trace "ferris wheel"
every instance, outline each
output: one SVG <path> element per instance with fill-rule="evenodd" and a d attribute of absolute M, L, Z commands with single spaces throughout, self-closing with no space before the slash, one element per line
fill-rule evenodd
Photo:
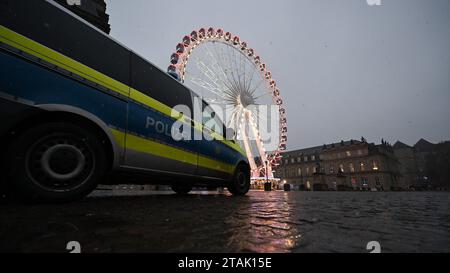
<path fill-rule="evenodd" d="M 223 121 L 226 126 L 233 129 L 237 132 L 237 141 L 246 152 L 250 165 L 253 178 L 262 177 L 273 178 L 273 170 L 279 163 L 286 148 L 287 136 L 287 124 L 286 113 L 280 93 L 275 80 L 260 56 L 241 39 L 221 29 L 212 28 L 195 30 L 183 38 L 182 42 L 176 46 L 176 52 L 172 54 L 168 73 L 177 76 L 179 80 L 192 90 L 215 109 L 221 108 L 226 114 Z M 276 115 L 270 115 L 268 109 L 276 109 Z"/>

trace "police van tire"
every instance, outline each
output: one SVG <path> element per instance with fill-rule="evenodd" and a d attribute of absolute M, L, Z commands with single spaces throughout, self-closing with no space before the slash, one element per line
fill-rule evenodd
<path fill-rule="evenodd" d="M 186 195 L 191 191 L 193 187 L 189 185 L 172 185 L 171 187 L 173 191 L 179 195 Z"/>
<path fill-rule="evenodd" d="M 242 165 L 239 165 L 236 170 L 234 175 L 232 179 L 229 183 L 228 188 L 229 192 L 236 196 L 243 196 L 247 194 L 250 189 L 250 176 L 249 169 Z"/>
<path fill-rule="evenodd" d="M 83 198 L 94 190 L 105 173 L 106 167 L 106 158 L 104 146 L 100 138 L 89 130 L 79 125 L 59 122 L 49 122 L 31 128 L 19 135 L 12 145 L 10 151 L 11 160 L 10 179 L 12 186 L 22 197 L 36 201 L 51 202 L 69 202 Z"/>

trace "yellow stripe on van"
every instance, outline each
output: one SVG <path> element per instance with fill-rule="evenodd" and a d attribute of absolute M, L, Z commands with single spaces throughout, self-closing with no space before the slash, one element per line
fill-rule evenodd
<path fill-rule="evenodd" d="M 91 81 L 104 86 L 123 95 L 128 96 L 130 87 L 91 68 L 62 54 L 15 32 L 3 26 L 0 26 L 0 41 L 11 46 L 37 57 L 62 68 L 80 76 Z"/>
<path fill-rule="evenodd" d="M 202 156 L 198 156 L 194 153 L 186 151 L 170 146 L 157 142 L 140 137 L 129 134 L 127 134 L 125 138 L 125 133 L 115 129 L 110 128 L 117 141 L 120 143 L 125 143 L 121 141 L 126 138 L 126 147 L 135 151 L 150 154 L 184 163 L 207 168 L 228 173 L 234 173 L 234 166 Z"/>
<path fill-rule="evenodd" d="M 234 171 L 235 167 L 233 165 L 227 164 L 199 155 L 198 164 L 199 166 L 228 173 L 234 173 Z"/>

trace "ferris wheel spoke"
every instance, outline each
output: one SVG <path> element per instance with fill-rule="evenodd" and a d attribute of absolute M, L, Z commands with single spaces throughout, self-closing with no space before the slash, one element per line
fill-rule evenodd
<path fill-rule="evenodd" d="M 239 90 L 240 87 L 239 80 L 240 82 L 239 69 L 237 68 L 236 61 L 235 49 L 231 49 L 230 47 L 226 47 L 227 58 L 229 61 L 228 60 L 229 66 L 229 74 L 231 75 L 230 82 L 232 86 L 234 91 Z M 232 53 L 232 54 L 230 53 L 231 51 Z"/>
<path fill-rule="evenodd" d="M 224 100 L 226 100 L 226 99 L 221 93 L 222 90 L 218 89 L 214 86 L 207 82 L 199 78 L 194 77 L 190 79 L 191 82 L 205 89 Z"/>
<path fill-rule="evenodd" d="M 201 61 L 197 63 L 199 69 L 203 74 L 205 76 L 215 85 L 220 89 L 224 89 L 222 84 L 221 83 L 222 80 L 217 75 L 211 68 L 204 63 L 204 62 Z"/>
<path fill-rule="evenodd" d="M 254 98 L 256 99 L 254 100 L 262 98 L 266 96 L 272 97 L 271 96 L 271 94 L 267 92 L 264 93 Z"/>
<path fill-rule="evenodd" d="M 250 91 L 251 85 L 252 84 L 256 69 L 253 69 L 252 72 L 250 79 L 248 83 L 249 84 L 245 86 L 247 87 L 245 87 L 247 91 Z"/>
<path fill-rule="evenodd" d="M 215 55 L 210 49 L 209 45 L 207 44 L 205 44 L 205 46 L 209 54 L 213 61 L 213 63 L 211 67 L 215 70 L 216 74 L 222 83 L 223 84 L 229 89 L 230 89 L 230 87 L 228 83 L 227 85 L 228 80 L 226 75 L 223 69 L 218 60 Z"/>
<path fill-rule="evenodd" d="M 255 94 L 255 93 L 261 86 L 265 81 L 264 80 L 260 80 L 256 86 L 249 91 L 249 93 L 254 94 Z M 266 95 L 270 95 L 270 93 L 266 92 L 264 92 L 263 96 Z M 261 96 L 256 96 L 255 99 L 256 102 L 256 99 L 263 97 Z"/>

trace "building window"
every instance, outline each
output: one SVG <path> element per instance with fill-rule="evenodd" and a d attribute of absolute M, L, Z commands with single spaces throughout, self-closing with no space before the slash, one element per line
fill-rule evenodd
<path fill-rule="evenodd" d="M 311 160 L 313 161 L 317 160 L 316 159 L 315 155 L 312 155 Z"/>
<path fill-rule="evenodd" d="M 293 157 L 291 160 L 291 163 L 295 163 L 295 159 Z"/>
<path fill-rule="evenodd" d="M 346 151 L 346 153 L 347 157 L 351 157 L 351 152 L 350 151 Z"/>
<path fill-rule="evenodd" d="M 332 188 L 335 190 L 337 190 L 337 182 L 334 181 L 330 184 L 332 184 Z"/>
<path fill-rule="evenodd" d="M 381 186 L 380 178 L 379 177 L 375 177 L 375 181 L 377 186 Z"/>
<path fill-rule="evenodd" d="M 330 168 L 330 173 L 333 174 L 334 174 L 334 168 L 332 165 Z"/>
<path fill-rule="evenodd" d="M 368 188 L 369 184 L 368 183 L 368 179 L 364 177 L 362 178 L 361 179 L 362 187 L 364 188 Z"/>
<path fill-rule="evenodd" d="M 306 170 L 306 176 L 309 176 L 309 167 L 307 167 Z"/>
<path fill-rule="evenodd" d="M 300 168 L 298 168 L 298 175 L 301 176 L 302 176 L 302 169 Z"/>
<path fill-rule="evenodd" d="M 376 161 L 373 161 L 373 170 L 375 171 L 379 170 L 379 167 Z"/>
<path fill-rule="evenodd" d="M 350 172 L 353 173 L 355 172 L 355 168 L 353 163 L 350 163 L 349 166 Z"/>
<path fill-rule="evenodd" d="M 358 155 L 361 155 L 359 156 L 363 155 L 363 152 L 360 148 L 358 151 Z"/>
<path fill-rule="evenodd" d="M 307 162 L 308 161 L 308 157 L 306 155 L 304 158 L 304 162 Z"/>
<path fill-rule="evenodd" d="M 285 162 L 286 166 L 288 164 L 288 160 L 286 158 Z"/>
<path fill-rule="evenodd" d="M 345 165 L 341 164 L 339 166 L 339 171 L 342 173 L 344 173 L 344 166 Z"/>
<path fill-rule="evenodd" d="M 361 162 L 360 164 L 360 168 L 361 172 L 365 171 L 365 166 L 364 162 Z"/>
<path fill-rule="evenodd" d="M 301 162 L 301 158 L 299 156 L 297 159 L 298 164 L 299 163 Z"/>
<path fill-rule="evenodd" d="M 357 181 L 356 177 L 352 177 L 351 180 L 352 187 L 355 189 L 357 188 Z"/>

